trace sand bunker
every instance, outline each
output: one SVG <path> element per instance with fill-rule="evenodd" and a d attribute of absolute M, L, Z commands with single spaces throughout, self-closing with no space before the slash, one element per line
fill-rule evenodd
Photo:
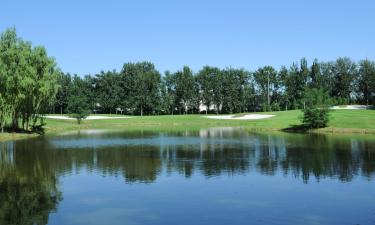
<path fill-rule="evenodd" d="M 366 105 L 341 105 L 339 106 L 334 106 L 330 108 L 333 109 L 355 109 L 353 110 L 360 109 L 370 109 L 374 108 L 374 106 Z"/>
<path fill-rule="evenodd" d="M 215 119 L 222 119 L 239 120 L 254 120 L 270 118 L 275 116 L 276 115 L 272 115 L 256 114 L 247 114 L 249 115 L 237 116 L 231 115 L 227 115 L 209 116 L 205 116 L 206 118 Z"/>
<path fill-rule="evenodd" d="M 87 120 L 91 120 L 104 119 L 120 119 L 129 118 L 131 117 L 122 116 L 117 117 L 101 116 L 89 116 L 85 119 Z M 54 119 L 71 120 L 75 120 L 75 118 L 73 118 L 66 116 L 43 116 L 46 118 Z"/>

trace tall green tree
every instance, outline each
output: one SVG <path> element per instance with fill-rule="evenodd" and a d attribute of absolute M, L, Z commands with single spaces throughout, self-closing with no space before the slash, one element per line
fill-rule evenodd
<path fill-rule="evenodd" d="M 359 67 L 357 79 L 357 88 L 359 100 L 366 105 L 373 104 L 375 105 L 375 62 L 366 59 L 359 62 Z"/>
<path fill-rule="evenodd" d="M 245 87 L 250 76 L 248 72 L 243 69 L 226 68 L 228 69 L 223 70 L 221 78 L 222 80 L 221 84 L 222 86 L 221 91 L 222 89 L 221 97 L 222 95 L 222 112 L 226 113 L 230 113 L 243 112 L 244 108 L 245 97 L 244 93 Z"/>
<path fill-rule="evenodd" d="M 278 81 L 277 78 L 277 72 L 273 67 L 269 66 L 265 66 L 265 67 L 260 68 L 253 74 L 255 83 L 256 83 L 257 87 L 261 94 L 262 98 L 262 107 L 263 111 L 270 111 L 271 109 L 272 98 L 277 94 Z"/>
<path fill-rule="evenodd" d="M 83 79 L 77 75 L 74 75 L 73 79 L 72 80 L 72 84 L 69 97 L 68 98 L 67 111 L 70 115 L 72 117 L 76 119 L 77 119 L 78 124 L 80 124 L 82 120 L 89 116 L 91 108 L 90 105 L 90 100 L 88 94 L 84 91 L 87 87 L 87 79 Z"/>
<path fill-rule="evenodd" d="M 138 113 L 142 116 L 144 113 L 151 114 L 155 113 L 155 109 L 159 100 L 159 90 L 161 79 L 160 73 L 156 70 L 154 64 L 147 62 L 142 62 L 138 63 L 130 63 L 124 64 L 123 68 L 121 72 L 121 87 L 123 92 L 124 104 L 124 108 L 125 108 L 132 113 Z"/>
<path fill-rule="evenodd" d="M 192 71 L 189 67 L 185 66 L 184 66 L 182 70 L 178 71 L 173 74 L 174 78 L 175 85 L 176 101 L 176 105 L 180 114 L 183 113 L 188 113 L 189 110 L 193 110 L 196 104 L 197 103 L 193 100 L 196 100 L 196 89 L 194 76 Z"/>
<path fill-rule="evenodd" d="M 115 71 L 108 71 L 106 72 L 102 71 L 101 73 L 96 75 L 94 79 L 94 84 L 93 88 L 95 95 L 94 100 L 95 98 L 94 104 L 98 104 L 101 106 L 100 111 L 102 113 L 115 113 L 117 108 L 120 108 L 121 102 L 121 93 L 122 91 L 120 85 L 120 75 Z"/>
<path fill-rule="evenodd" d="M 206 106 L 206 114 L 209 112 L 210 108 L 214 101 L 215 92 L 214 90 L 217 86 L 218 77 L 219 77 L 221 72 L 219 68 L 206 66 L 203 69 L 198 72 L 197 77 L 197 81 L 200 92 L 200 97 L 204 106 Z"/>
<path fill-rule="evenodd" d="M 302 58 L 299 65 L 295 63 L 290 67 L 288 75 L 285 79 L 284 84 L 285 82 L 285 91 L 287 94 L 288 98 L 288 102 L 290 102 L 291 109 L 295 109 L 302 108 L 304 107 L 304 103 L 303 98 L 305 89 L 307 86 L 307 84 L 310 72 L 305 58 Z"/>
<path fill-rule="evenodd" d="M 39 120 L 42 125 L 43 123 L 40 115 L 46 112 L 54 102 L 58 87 L 57 83 L 57 79 L 60 72 L 56 66 L 54 59 L 48 56 L 46 50 L 40 46 L 32 47 L 30 43 L 18 38 L 15 29 L 8 29 L 1 35 L 0 42 L 0 79 L 2 82 L 0 89 L 2 98 L 5 105 L 4 119 L 6 117 L 11 118 L 11 125 L 13 130 L 17 130 L 21 124 L 23 129 L 28 130 L 30 122 L 34 128 Z M 1 126 L 4 126 L 4 120 Z"/>
<path fill-rule="evenodd" d="M 357 72 L 356 68 L 357 68 L 356 64 L 348 58 L 340 58 L 336 60 L 336 61 L 333 68 L 333 80 L 334 78 L 333 85 L 333 97 L 337 98 L 339 104 L 345 104 L 349 103 L 352 99 L 351 94 L 354 90 L 354 79 L 356 76 Z"/>
<path fill-rule="evenodd" d="M 61 72 L 58 78 L 58 82 L 59 88 L 56 96 L 55 107 L 58 111 L 61 114 L 66 113 L 67 103 L 68 105 L 68 100 L 70 93 L 71 84 L 72 80 L 71 75 L 68 73 L 66 74 L 62 73 Z"/>

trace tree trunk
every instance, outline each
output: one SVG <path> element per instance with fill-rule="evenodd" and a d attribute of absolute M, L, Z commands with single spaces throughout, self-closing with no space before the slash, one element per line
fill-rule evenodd
<path fill-rule="evenodd" d="M 12 123 L 12 127 L 13 131 L 17 130 L 18 126 L 18 122 L 17 113 L 15 113 L 13 114 Z"/>
<path fill-rule="evenodd" d="M 141 104 L 141 116 L 143 116 L 143 106 Z"/>
<path fill-rule="evenodd" d="M 60 115 L 62 115 L 63 109 L 62 105 L 60 105 Z"/>
<path fill-rule="evenodd" d="M 30 129 L 29 128 L 29 118 L 27 116 L 26 121 L 26 130 Z"/>

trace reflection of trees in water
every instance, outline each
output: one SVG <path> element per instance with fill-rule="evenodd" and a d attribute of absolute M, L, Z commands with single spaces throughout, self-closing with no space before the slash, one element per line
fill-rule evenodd
<path fill-rule="evenodd" d="M 297 177 L 301 176 L 306 183 L 309 180 L 310 176 L 314 176 L 318 180 L 325 177 L 337 178 L 342 181 L 350 181 L 354 176 L 361 175 L 370 178 L 374 171 L 374 149 L 371 149 L 369 144 L 370 142 L 346 139 L 341 139 L 333 137 L 329 137 L 322 135 L 307 135 L 299 137 L 287 139 L 288 144 L 286 148 L 286 153 L 285 157 L 279 160 L 282 166 L 284 173 L 291 173 Z M 353 148 L 353 142 L 362 146 L 357 148 Z M 372 142 L 372 146 L 374 146 L 375 142 Z"/>
<path fill-rule="evenodd" d="M 0 148 L 0 224 L 15 224 L 20 225 L 43 224 L 47 224 L 48 222 L 49 213 L 56 210 L 58 204 L 61 199 L 61 193 L 58 191 L 56 177 L 53 173 L 48 173 L 49 170 L 45 167 L 46 163 L 43 158 L 32 158 L 32 154 L 28 154 L 33 163 L 24 164 L 22 157 L 27 157 L 27 155 L 22 156 L 19 161 L 12 144 L 7 144 L 1 143 Z"/>
<path fill-rule="evenodd" d="M 158 175 L 163 172 L 170 173 L 176 172 L 188 177 L 195 173 L 200 173 L 207 177 L 211 176 L 245 174 L 251 171 L 257 171 L 266 175 L 274 175 L 278 173 L 290 174 L 296 177 L 301 177 L 306 183 L 312 176 L 319 180 L 325 177 L 337 178 L 343 181 L 350 181 L 354 176 L 361 175 L 370 178 L 375 172 L 375 150 L 370 150 L 375 142 L 361 141 L 356 139 L 328 137 L 323 135 L 252 135 L 242 131 L 217 129 L 205 131 L 176 134 L 172 135 L 173 143 L 160 145 L 122 145 L 102 147 L 89 147 L 56 149 L 50 142 L 37 139 L 33 141 L 18 141 L 13 162 L 19 171 L 26 176 L 37 175 L 52 183 L 56 183 L 56 176 L 81 170 L 94 171 L 105 176 L 123 176 L 126 182 L 152 182 L 156 180 Z M 198 137 L 191 142 L 179 145 L 175 143 L 177 137 Z M 160 136 L 147 133 L 131 136 L 132 140 L 145 136 L 151 138 Z M 162 141 L 168 142 L 168 135 L 163 135 Z M 111 135 L 105 136 L 106 140 L 110 139 Z"/>
<path fill-rule="evenodd" d="M 166 165 L 168 173 L 175 171 L 185 175 L 185 177 L 190 177 L 196 169 L 206 176 L 217 176 L 224 173 L 230 175 L 248 172 L 250 155 L 249 157 L 249 151 L 239 148 L 235 148 L 232 146 L 216 145 L 210 149 L 200 149 L 195 146 L 178 146 L 168 147 L 160 150 L 163 161 Z"/>

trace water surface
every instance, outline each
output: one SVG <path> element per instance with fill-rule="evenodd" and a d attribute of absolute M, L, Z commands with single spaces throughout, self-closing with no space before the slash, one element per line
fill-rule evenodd
<path fill-rule="evenodd" d="M 253 134 L 240 129 L 226 128 L 216 128 L 198 131 L 174 132 L 122 132 L 84 131 L 17 141 L 0 143 L 0 224 L 221 224 L 375 224 L 375 137 L 364 137 L 288 134 Z"/>

